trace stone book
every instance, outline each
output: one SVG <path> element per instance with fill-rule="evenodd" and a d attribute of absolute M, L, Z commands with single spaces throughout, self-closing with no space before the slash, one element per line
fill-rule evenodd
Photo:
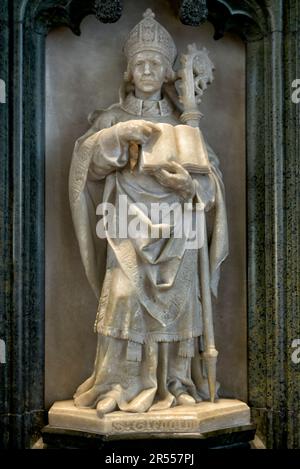
<path fill-rule="evenodd" d="M 160 123 L 156 126 L 160 129 L 160 132 L 155 132 L 148 142 L 143 145 L 141 152 L 141 168 L 145 171 L 152 171 L 157 168 L 170 169 L 170 164 L 174 161 L 182 165 L 188 171 L 194 173 L 210 173 L 210 165 L 206 148 L 202 134 L 199 128 L 195 128 L 187 125 L 178 125 L 174 126 L 164 123 Z"/>

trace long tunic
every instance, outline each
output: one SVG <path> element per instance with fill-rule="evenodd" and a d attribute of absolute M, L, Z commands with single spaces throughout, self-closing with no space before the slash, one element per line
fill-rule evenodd
<path fill-rule="evenodd" d="M 167 99 L 157 102 L 143 102 L 130 94 L 124 104 L 113 106 L 96 118 L 90 131 L 76 143 L 70 175 L 70 198 L 74 223 L 87 276 L 96 294 L 100 298 L 95 327 L 99 337 L 94 373 L 76 392 L 75 401 L 76 405 L 95 406 L 98 401 L 109 395 L 114 396 L 121 410 L 146 411 L 157 399 L 161 407 L 170 406 L 181 392 L 189 392 L 196 399 L 207 394 L 207 385 L 203 379 L 199 358 L 199 338 L 202 334 L 201 300 L 199 291 L 198 258 L 196 250 L 186 248 L 186 237 L 175 238 L 171 227 L 171 237 L 167 239 L 158 236 L 154 238 L 114 237 L 107 233 L 107 253 L 105 278 L 100 292 L 95 219 L 95 205 L 100 202 L 112 203 L 116 210 L 115 214 L 117 219 L 121 216 L 120 197 L 126 196 L 127 205 L 142 203 L 147 209 L 139 208 L 134 215 L 151 227 L 158 221 L 151 218 L 150 204 L 183 204 L 183 199 L 175 190 L 161 186 L 154 176 L 144 173 L 139 165 L 131 172 L 128 163 L 129 154 L 128 145 L 119 142 L 117 122 L 137 119 L 178 124 L 178 119 Z M 209 153 L 214 170 L 211 176 L 192 174 L 196 191 L 196 201 L 204 208 L 214 204 L 216 213 L 211 245 L 211 278 L 212 291 L 216 290 L 219 266 L 227 254 L 227 226 L 222 184 L 215 157 L 209 148 Z M 101 201 L 91 195 L 101 180 L 105 182 Z"/>

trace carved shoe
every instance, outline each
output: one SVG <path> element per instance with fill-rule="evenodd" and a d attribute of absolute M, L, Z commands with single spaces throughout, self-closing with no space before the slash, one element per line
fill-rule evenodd
<path fill-rule="evenodd" d="M 196 403 L 195 399 L 193 397 L 186 393 L 183 393 L 179 395 L 176 400 L 177 405 L 184 405 L 186 406 L 195 405 Z"/>
<path fill-rule="evenodd" d="M 117 404 L 115 400 L 111 397 L 106 397 L 98 402 L 96 409 L 97 410 L 97 414 L 99 418 L 103 418 L 105 414 L 112 412 L 117 408 Z"/>

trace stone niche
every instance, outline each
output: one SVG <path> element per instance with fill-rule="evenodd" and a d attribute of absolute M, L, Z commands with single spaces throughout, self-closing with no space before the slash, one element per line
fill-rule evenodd
<path fill-rule="evenodd" d="M 126 0 L 121 20 L 113 24 L 101 24 L 92 16 L 86 17 L 81 25 L 82 35 L 76 38 L 68 28 L 57 28 L 48 35 L 46 49 L 46 349 L 45 404 L 47 409 L 56 401 L 71 398 L 76 387 L 91 374 L 96 347 L 96 336 L 93 332 L 97 303 L 85 277 L 73 228 L 68 199 L 68 175 L 74 141 L 88 129 L 87 115 L 93 110 L 105 108 L 118 100 L 118 91 L 125 68 L 121 47 L 129 31 L 141 19 L 143 11 L 148 7 L 153 9 L 159 22 L 167 28 L 176 42 L 179 53 L 185 51 L 188 44 L 193 42 L 208 49 L 216 68 L 214 81 L 205 94 L 201 107 L 203 115 L 202 129 L 208 141 L 219 157 L 226 188 L 226 198 L 230 232 L 230 255 L 223 266 L 218 300 L 214 309 L 216 345 L 219 352 L 218 379 L 221 383 L 221 395 L 247 401 L 247 321 L 246 288 L 246 198 L 245 167 L 245 50 L 243 42 L 236 36 L 228 34 L 218 42 L 213 39 L 214 28 L 209 22 L 197 28 L 182 25 L 169 2 L 165 0 L 140 1 Z"/>

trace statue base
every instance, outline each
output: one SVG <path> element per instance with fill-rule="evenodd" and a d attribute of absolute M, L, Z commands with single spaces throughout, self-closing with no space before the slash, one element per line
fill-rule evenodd
<path fill-rule="evenodd" d="M 229 399 L 220 399 L 216 403 L 202 402 L 193 406 L 178 406 L 162 411 L 156 411 L 138 414 L 116 411 L 106 415 L 102 418 L 98 417 L 95 409 L 81 408 L 75 407 L 72 400 L 56 402 L 51 408 L 48 415 L 50 424 L 43 429 L 43 440 L 47 447 L 60 448 L 97 448 L 110 447 L 115 448 L 125 443 L 127 449 L 129 441 L 143 440 L 143 446 L 153 439 L 167 441 L 170 446 L 172 439 L 175 444 L 179 440 L 184 440 L 187 445 L 189 441 L 198 448 L 228 447 L 249 447 L 249 442 L 254 439 L 255 428 L 250 421 L 250 410 L 247 404 L 237 400 Z"/>

